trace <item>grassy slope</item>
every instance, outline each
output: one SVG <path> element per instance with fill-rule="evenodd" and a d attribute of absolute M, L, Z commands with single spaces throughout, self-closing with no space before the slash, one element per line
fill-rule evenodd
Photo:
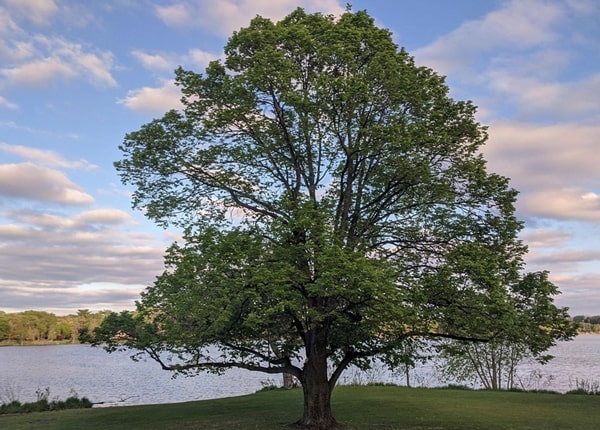
<path fill-rule="evenodd" d="M 527 393 L 452 390 L 416 389 L 392 387 L 369 386 L 365 387 L 337 387 L 333 399 L 334 414 L 347 430 L 362 429 L 445 429 L 515 429 L 532 429 L 557 430 L 598 428 L 600 421 L 600 396 L 591 396 Z M 290 391 L 271 391 L 233 398 L 163 405 L 121 407 L 75 410 L 6 416 L 0 416 L 0 429 L 91 430 L 126 429 L 130 430 L 177 429 L 258 429 L 265 430 L 285 428 L 301 415 L 301 390 Z"/>

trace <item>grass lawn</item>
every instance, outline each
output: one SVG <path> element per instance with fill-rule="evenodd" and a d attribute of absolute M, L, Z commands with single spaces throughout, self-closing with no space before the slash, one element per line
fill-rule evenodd
<path fill-rule="evenodd" d="M 487 430 L 500 429 L 538 429 L 542 430 L 593 429 L 600 427 L 600 396 L 547 394 L 538 393 L 501 392 L 373 386 L 345 387 L 336 387 L 333 396 L 334 414 L 345 430 L 366 429 L 401 429 L 424 430 L 475 429 Z M 223 399 L 160 405 L 101 408 L 0 416 L 0 429 L 89 430 L 125 429 L 129 430 L 202 429 L 259 429 L 263 430 L 284 429 L 301 416 L 302 394 L 300 388 L 289 391 L 277 390 L 260 392 L 252 395 Z"/>

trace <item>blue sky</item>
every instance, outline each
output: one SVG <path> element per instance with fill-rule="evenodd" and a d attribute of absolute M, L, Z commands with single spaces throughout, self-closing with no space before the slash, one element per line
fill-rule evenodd
<path fill-rule="evenodd" d="M 131 308 L 140 291 L 162 271 L 162 253 L 177 233 L 159 229 L 130 209 L 130 191 L 121 185 L 112 164 L 121 157 L 118 148 L 125 134 L 178 105 L 179 96 L 172 83 L 174 69 L 179 65 L 201 72 L 210 60 L 219 59 L 228 36 L 258 14 L 277 21 L 299 5 L 310 12 L 341 13 L 347 2 L 331 0 L 110 0 L 89 3 L 78 0 L 0 0 L 0 310 L 8 312 L 37 309 L 66 314 L 84 308 L 94 310 Z M 479 107 L 478 119 L 489 127 L 490 138 L 484 150 L 489 169 L 511 178 L 511 185 L 521 192 L 516 209 L 526 225 L 521 237 L 529 245 L 528 270 L 547 270 L 562 292 L 556 303 L 571 307 L 571 314 L 600 314 L 600 2 L 594 0 L 413 0 L 351 1 L 354 10 L 367 9 L 379 25 L 392 31 L 396 42 L 407 49 L 420 65 L 426 65 L 446 76 L 453 98 L 473 100 Z"/>

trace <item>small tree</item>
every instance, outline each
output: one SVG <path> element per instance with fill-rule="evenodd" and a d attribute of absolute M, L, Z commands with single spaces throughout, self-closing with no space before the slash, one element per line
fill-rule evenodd
<path fill-rule="evenodd" d="M 409 361 L 403 347 L 410 338 L 427 336 L 486 340 L 491 334 L 476 324 L 477 320 L 505 310 L 508 291 L 499 280 L 478 286 L 458 283 L 451 264 L 468 250 L 475 266 L 496 249 L 506 256 L 502 272 L 488 274 L 498 279 L 517 276 L 525 249 L 515 237 L 522 225 L 514 218 L 515 191 L 509 188 L 507 178 L 487 173 L 479 149 L 486 139 L 485 129 L 474 120 L 475 107 L 469 102 L 451 100 L 443 79 L 427 68 L 415 66 L 412 58 L 394 44 L 389 31 L 375 27 L 367 12 L 347 13 L 338 18 L 296 10 L 277 24 L 258 16 L 247 27 L 233 34 L 225 48 L 225 60 L 210 63 L 204 74 L 178 69 L 175 78 L 183 93 L 183 111 L 171 111 L 126 136 L 121 148 L 124 158 L 115 164 L 124 183 L 134 185 L 133 205 L 159 224 L 182 226 L 186 242 L 172 244 L 165 257 L 166 270 L 143 294 L 136 313 L 111 314 L 97 332 L 97 342 L 108 341 L 108 349 L 130 348 L 145 352 L 167 369 L 178 372 L 218 371 L 234 367 L 269 373 L 290 373 L 298 379 L 304 392 L 304 411 L 299 425 L 326 430 L 335 426 L 330 396 L 342 372 L 352 363 L 367 369 L 373 356 L 392 366 Z"/>
<path fill-rule="evenodd" d="M 440 357 L 442 361 L 440 367 L 442 374 L 455 380 L 463 382 L 473 382 L 481 384 L 484 388 L 493 390 L 504 389 L 514 389 L 517 366 L 526 358 L 531 356 L 525 344 L 497 339 L 489 342 L 472 342 L 450 341 L 443 346 L 443 351 Z"/>
<path fill-rule="evenodd" d="M 457 380 L 478 382 L 487 389 L 512 389 L 516 387 L 518 366 L 525 360 L 534 360 L 542 364 L 549 362 L 553 357 L 545 352 L 558 340 L 570 340 L 577 332 L 577 325 L 570 322 L 565 308 L 554 307 L 552 296 L 558 294 L 558 288 L 549 281 L 547 272 L 537 272 L 528 274 L 514 286 L 510 287 L 512 294 L 507 297 L 518 300 L 512 303 L 514 311 L 503 313 L 501 321 L 496 320 L 490 321 L 488 330 L 491 335 L 489 342 L 475 342 L 451 340 L 440 344 L 441 354 L 440 370 L 447 376 Z"/>

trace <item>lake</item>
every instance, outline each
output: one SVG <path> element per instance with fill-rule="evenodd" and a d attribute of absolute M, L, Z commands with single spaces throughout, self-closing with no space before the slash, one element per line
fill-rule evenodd
<path fill-rule="evenodd" d="M 58 345 L 52 346 L 0 347 L 0 403 L 16 399 L 25 402 L 36 400 L 36 390 L 50 389 L 50 399 L 64 399 L 75 393 L 80 397 L 86 397 L 95 403 L 129 405 L 179 402 L 250 394 L 269 384 L 280 384 L 280 375 L 270 375 L 238 369 L 231 369 L 223 375 L 201 374 L 195 377 L 183 377 L 171 378 L 171 373 L 161 370 L 158 364 L 151 360 L 135 362 L 129 358 L 130 353 L 118 352 L 108 355 L 103 349 L 82 345 Z M 570 342 L 562 342 L 549 351 L 556 358 L 546 365 L 525 364 L 520 367 L 519 376 L 523 389 L 543 389 L 565 392 L 576 388 L 576 380 L 600 383 L 600 336 L 579 336 Z M 341 379 L 341 383 L 389 382 L 404 386 L 406 378 L 403 374 L 385 371 L 376 367 L 373 371 L 361 372 L 354 369 L 347 370 Z M 411 371 L 410 376 L 412 386 L 429 386 L 444 385 L 452 381 L 440 381 L 432 365 L 423 365 Z"/>
<path fill-rule="evenodd" d="M 57 398 L 64 399 L 75 393 L 80 397 L 86 397 L 95 403 L 103 402 L 107 404 L 149 404 L 179 402 L 212 398 L 227 397 L 252 393 L 260 389 L 269 379 L 270 375 L 235 369 L 228 370 L 224 375 L 202 374 L 196 377 L 182 377 L 172 378 L 172 373 L 162 370 L 158 364 L 150 359 L 136 362 L 130 359 L 130 353 L 124 352 L 106 353 L 102 348 L 85 345 L 52 345 L 50 346 L 28 346 L 0 347 L 0 402 L 6 402 L 7 397 L 25 402 L 36 400 L 36 390 L 50 389 L 50 399 Z"/>

